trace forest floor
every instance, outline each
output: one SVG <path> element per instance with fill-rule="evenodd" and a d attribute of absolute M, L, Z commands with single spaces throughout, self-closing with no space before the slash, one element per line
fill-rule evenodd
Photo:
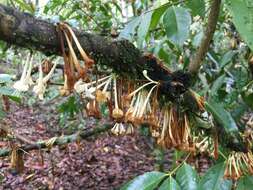
<path fill-rule="evenodd" d="M 56 146 L 49 150 L 40 150 L 32 151 L 24 154 L 24 162 L 25 168 L 23 173 L 19 174 L 10 167 L 10 157 L 0 158 L 0 189 L 26 190 L 43 189 L 73 189 L 104 189 L 109 190 L 118 188 L 136 176 L 146 172 L 154 170 L 155 162 L 154 149 L 152 149 L 152 143 L 147 137 L 140 135 L 138 132 L 131 136 L 116 137 L 107 132 L 87 140 L 83 140 L 79 143 L 71 143 L 64 146 Z M 38 105 L 36 107 L 18 106 L 12 104 L 10 111 L 1 123 L 9 127 L 20 135 L 31 141 L 45 140 L 55 136 L 59 136 L 65 132 L 58 127 L 57 113 L 48 106 Z M 8 147 L 8 142 L 0 138 L 0 148 Z M 169 161 L 170 154 L 166 153 L 166 160 Z M 17 139 L 14 142 L 20 144 Z M 92 123 L 90 127 L 94 127 Z"/>

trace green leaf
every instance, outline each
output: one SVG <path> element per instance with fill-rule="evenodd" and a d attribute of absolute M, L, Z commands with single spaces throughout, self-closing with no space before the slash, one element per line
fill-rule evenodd
<path fill-rule="evenodd" d="M 170 177 L 165 180 L 159 188 L 158 190 L 181 190 L 181 189 L 177 182 L 174 178 L 170 176 Z"/>
<path fill-rule="evenodd" d="M 131 181 L 121 188 L 121 190 L 152 190 L 158 186 L 158 185 L 167 174 L 160 172 L 152 171 L 154 172 L 148 172 L 142 175 L 137 177 Z"/>
<path fill-rule="evenodd" d="M 247 94 L 247 92 L 243 92 L 241 93 L 243 101 L 250 107 L 251 107 L 252 110 L 253 108 L 253 93 Z"/>
<path fill-rule="evenodd" d="M 69 97 L 67 101 L 63 103 L 59 106 L 59 112 L 62 113 L 67 114 L 72 118 L 73 118 L 75 114 L 79 112 L 78 105 L 76 100 L 74 96 L 70 96 L 72 97 Z"/>
<path fill-rule="evenodd" d="M 236 53 L 235 51 L 231 50 L 227 52 L 223 55 L 223 56 L 220 62 L 220 67 L 222 68 L 226 66 L 232 59 Z"/>
<path fill-rule="evenodd" d="M 178 171 L 176 173 L 176 179 L 182 189 L 183 190 L 195 190 L 197 189 L 198 177 L 196 170 L 195 170 L 189 165 L 185 163 L 178 169 Z"/>
<path fill-rule="evenodd" d="M 220 76 L 213 82 L 213 84 L 211 88 L 210 95 L 212 96 L 217 95 L 217 91 L 218 91 L 225 81 L 226 75 L 224 74 Z"/>
<path fill-rule="evenodd" d="M 227 133 L 231 133 L 238 132 L 238 128 L 233 118 L 229 112 L 225 110 L 222 104 L 220 103 L 218 103 L 211 99 L 209 102 L 205 102 L 205 106 L 206 110 L 210 112 L 213 116 L 216 121 L 221 125 L 222 125 Z"/>
<path fill-rule="evenodd" d="M 22 0 L 15 0 L 15 1 L 20 7 L 21 8 L 24 10 L 29 11 L 27 12 L 34 13 L 35 12 L 35 8 L 32 3 L 30 4 L 29 4 Z"/>
<path fill-rule="evenodd" d="M 241 178 L 240 179 L 238 182 L 238 184 L 236 190 L 252 190 L 253 184 L 253 176 L 245 176 Z"/>
<path fill-rule="evenodd" d="M 193 16 L 200 15 L 198 16 L 204 17 L 205 15 L 205 1 L 201 0 L 187 0 L 189 1 L 185 1 L 187 2 L 185 3 L 188 8 L 191 9 L 191 12 Z"/>
<path fill-rule="evenodd" d="M 16 96 L 8 96 L 9 98 L 15 102 L 20 103 L 21 103 L 21 98 Z"/>
<path fill-rule="evenodd" d="M 153 29 L 155 29 L 159 22 L 162 16 L 167 9 L 170 5 L 171 4 L 164 4 L 166 5 L 162 5 L 153 11 L 151 22 L 150 27 L 151 31 Z"/>
<path fill-rule="evenodd" d="M 145 14 L 141 15 L 141 20 L 137 33 L 138 38 L 137 43 L 139 48 L 140 47 L 141 49 L 142 45 L 142 44 L 146 37 L 148 33 L 153 12 L 152 11 Z"/>
<path fill-rule="evenodd" d="M 177 7 L 171 6 L 173 7 L 168 8 L 163 18 L 163 22 L 166 32 L 167 36 L 171 42 L 179 46 L 182 46 L 185 41 L 188 37 L 191 23 L 191 18 L 190 14 L 187 9 L 181 7 Z"/>
<path fill-rule="evenodd" d="M 13 77 L 11 75 L 7 74 L 0 74 L 0 84 L 7 83 L 7 82 L 11 82 Z"/>
<path fill-rule="evenodd" d="M 19 92 L 12 88 L 6 86 L 2 86 L 1 88 L 0 86 L 0 94 L 3 95 L 14 97 L 20 97 L 21 96 Z"/>
<path fill-rule="evenodd" d="M 140 16 L 136 17 L 128 23 L 120 33 L 119 38 L 123 38 L 127 39 L 131 41 L 133 36 L 134 36 L 135 32 L 137 27 L 141 21 Z"/>
<path fill-rule="evenodd" d="M 245 41 L 252 51 L 253 51 L 253 9 L 252 0 L 229 0 L 225 1 L 227 2 L 229 9 L 230 12 L 233 18 L 233 23 L 235 24 L 236 28 L 240 34 L 243 40 L 245 40 Z"/>
<path fill-rule="evenodd" d="M 210 168 L 202 178 L 199 183 L 198 188 L 198 190 L 231 190 L 232 186 L 232 182 L 233 181 L 224 179 L 224 173 L 225 167 L 224 163 L 220 163 Z"/>
<path fill-rule="evenodd" d="M 57 7 L 64 6 L 65 4 L 68 0 L 50 0 L 46 5 L 43 12 L 46 14 L 48 14 L 48 10 L 49 11 L 53 12 Z"/>

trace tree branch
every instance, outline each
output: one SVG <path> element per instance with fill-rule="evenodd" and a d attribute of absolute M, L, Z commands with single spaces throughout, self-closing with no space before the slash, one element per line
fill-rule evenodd
<path fill-rule="evenodd" d="M 126 40 L 111 40 L 100 36 L 75 29 L 73 29 L 82 47 L 97 64 L 106 69 L 110 67 L 113 71 L 126 79 L 144 79 L 142 73 L 143 70 L 147 70 L 150 78 L 157 81 L 161 81 L 160 91 L 162 95 L 169 96 L 171 100 L 172 100 L 179 96 L 186 91 L 189 86 L 189 76 L 187 73 L 179 72 L 172 73 L 158 60 L 154 56 L 148 55 L 143 55 L 141 51 L 132 44 Z M 57 55 L 62 55 L 59 36 L 55 25 L 47 21 L 36 18 L 26 13 L 22 13 L 12 8 L 0 4 L 0 39 L 10 44 L 33 49 L 40 51 L 48 55 L 56 54 Z"/>
<path fill-rule="evenodd" d="M 72 135 L 64 136 L 57 137 L 56 140 L 49 146 L 63 145 L 71 142 L 75 142 L 79 139 L 86 139 L 97 134 L 99 134 L 107 131 L 111 129 L 112 128 L 112 124 L 105 124 L 105 125 L 101 127 L 97 127 L 91 130 L 87 131 L 83 131 Z M 19 150 L 24 150 L 22 151 L 28 152 L 34 150 L 42 149 L 47 148 L 47 141 L 41 141 L 33 144 L 26 145 L 19 147 Z M 12 151 L 10 148 L 5 148 L 7 149 L 0 149 L 0 157 L 4 157 L 10 155 Z"/>
<path fill-rule="evenodd" d="M 220 10 L 220 8 L 221 0 L 212 0 L 209 17 L 208 16 L 208 21 L 204 35 L 200 45 L 195 55 L 192 59 L 189 66 L 189 72 L 194 75 L 197 74 L 201 65 L 203 60 L 205 57 L 208 50 L 216 28 L 217 23 Z"/>

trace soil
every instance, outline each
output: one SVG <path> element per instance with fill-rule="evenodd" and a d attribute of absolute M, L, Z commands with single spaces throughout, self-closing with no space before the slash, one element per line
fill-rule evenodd
<path fill-rule="evenodd" d="M 30 190 L 39 189 L 95 189 L 106 190 L 117 189 L 136 176 L 155 169 L 155 159 L 153 145 L 148 137 L 141 135 L 138 131 L 132 136 L 117 137 L 108 132 L 88 140 L 83 140 L 79 142 L 72 143 L 62 146 L 58 146 L 54 147 L 49 150 L 41 150 L 31 151 L 28 153 L 24 153 L 24 163 L 25 167 L 23 173 L 17 173 L 10 165 L 10 157 L 0 158 L 0 183 L 2 183 L 0 189 Z M 49 106 L 38 105 L 35 107 L 19 106 L 11 105 L 11 109 L 3 121 L 4 125 L 8 126 L 18 134 L 32 141 L 44 140 L 67 132 L 59 127 L 57 114 L 54 110 L 50 110 Z M 0 138 L 0 149 L 9 146 L 9 142 L 5 138 Z M 170 160 L 170 155 L 168 152 L 166 155 L 167 164 Z M 17 144 L 23 144 L 17 140 L 13 140 Z M 94 122 L 91 121 L 90 127 L 94 127 Z"/>

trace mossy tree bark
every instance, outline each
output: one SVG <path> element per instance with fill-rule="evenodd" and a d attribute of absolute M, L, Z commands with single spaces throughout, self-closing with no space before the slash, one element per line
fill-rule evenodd
<path fill-rule="evenodd" d="M 142 71 L 147 70 L 150 77 L 154 80 L 161 82 L 160 92 L 172 99 L 176 98 L 186 91 L 189 86 L 189 74 L 182 72 L 171 73 L 159 60 L 152 56 L 143 55 L 141 51 L 132 44 L 126 40 L 113 40 L 79 30 L 73 29 L 79 41 L 83 48 L 96 63 L 104 67 L 113 69 L 113 71 L 122 76 L 131 79 L 143 79 Z M 49 55 L 55 54 L 58 55 L 62 55 L 60 43 L 56 25 L 48 21 L 39 19 L 29 14 L 20 12 L 12 8 L 0 4 L 0 39 L 10 44 L 37 50 Z"/>

